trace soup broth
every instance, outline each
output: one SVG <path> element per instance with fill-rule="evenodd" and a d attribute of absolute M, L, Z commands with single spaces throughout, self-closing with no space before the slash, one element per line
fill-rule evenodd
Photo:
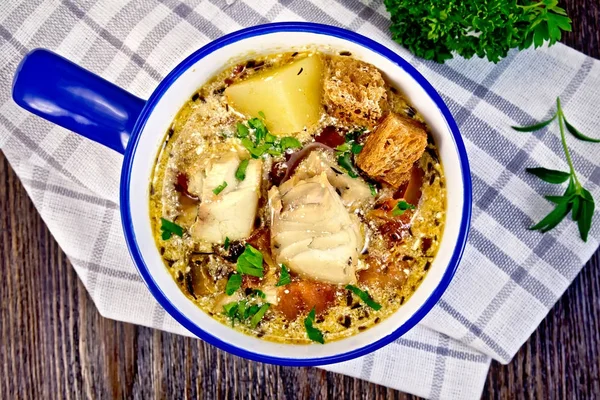
<path fill-rule="evenodd" d="M 286 52 L 253 58 L 229 66 L 203 86 L 185 104 L 174 119 L 157 158 L 150 189 L 150 217 L 157 246 L 169 272 L 187 297 L 212 317 L 246 334 L 277 342 L 301 344 L 334 341 L 370 328 L 398 310 L 416 290 L 432 264 L 442 236 L 446 209 L 444 174 L 436 145 L 420 113 L 411 106 L 399 88 L 393 87 L 374 66 L 353 58 L 349 52 L 333 54 L 308 49 L 300 52 Z"/>

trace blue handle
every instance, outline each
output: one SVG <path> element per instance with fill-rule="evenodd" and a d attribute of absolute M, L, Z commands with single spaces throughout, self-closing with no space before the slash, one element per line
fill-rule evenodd
<path fill-rule="evenodd" d="M 65 128 L 104 145 L 123 154 L 137 119 L 144 105 L 145 101 L 54 53 L 43 49 L 35 49 L 26 55 L 18 67 L 13 82 L 13 99 L 18 105 L 31 112 Z"/>

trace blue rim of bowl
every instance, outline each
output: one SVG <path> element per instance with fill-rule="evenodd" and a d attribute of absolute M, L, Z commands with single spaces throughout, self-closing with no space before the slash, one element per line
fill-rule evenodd
<path fill-rule="evenodd" d="M 470 171 L 466 151 L 458 127 L 447 106 L 434 88 L 416 69 L 400 56 L 386 47 L 368 38 L 349 30 L 322 24 L 299 22 L 283 22 L 260 25 L 240 30 L 224 36 L 206 45 L 189 56 L 170 72 L 161 82 L 149 98 L 136 123 L 124 156 L 120 188 L 120 208 L 124 232 L 129 251 L 140 274 L 154 297 L 165 310 L 185 328 L 203 340 L 219 348 L 235 355 L 256 361 L 287 366 L 316 366 L 347 361 L 370 353 L 388 344 L 403 335 L 417 324 L 435 305 L 449 285 L 456 271 L 467 241 L 471 218 L 472 190 Z M 154 280 L 143 259 L 137 243 L 132 223 L 129 196 L 130 180 L 133 161 L 142 131 L 148 118 L 161 97 L 177 78 L 199 60 L 211 53 L 225 46 L 244 39 L 279 32 L 304 32 L 332 36 L 350 41 L 369 49 L 385 57 L 407 72 L 426 92 L 435 103 L 444 117 L 450 130 L 459 156 L 464 192 L 461 226 L 455 248 L 446 270 L 438 285 L 423 304 L 408 320 L 392 333 L 363 347 L 348 352 L 330 356 L 311 358 L 288 358 L 268 356 L 243 349 L 222 340 L 204 331 L 173 305 Z"/>

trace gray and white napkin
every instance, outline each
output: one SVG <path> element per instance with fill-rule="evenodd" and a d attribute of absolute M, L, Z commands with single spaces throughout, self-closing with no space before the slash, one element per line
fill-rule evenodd
<path fill-rule="evenodd" d="M 103 316 L 182 334 L 190 334 L 163 311 L 153 299 L 132 265 L 122 234 L 118 205 L 118 183 L 122 156 L 25 112 L 11 101 L 10 88 L 16 65 L 29 50 L 38 47 L 49 48 L 144 99 L 174 66 L 193 51 L 221 35 L 250 25 L 285 20 L 307 20 L 346 27 L 379 41 L 412 62 L 443 96 L 458 122 L 468 150 L 474 187 L 472 228 L 469 242 L 455 279 L 437 306 L 419 325 L 397 341 L 370 355 L 325 368 L 425 397 L 473 399 L 480 397 L 491 358 L 507 364 L 598 247 L 600 236 L 600 215 L 596 212 L 588 243 L 580 241 L 575 223 L 567 220 L 545 235 L 526 229 L 552 209 L 542 195 L 561 192 L 559 188 L 544 183 L 524 171 L 531 166 L 567 169 L 555 126 L 534 135 L 512 131 L 510 125 L 530 124 L 549 116 L 559 95 L 570 121 L 586 134 L 600 136 L 600 62 L 561 45 L 537 51 L 514 52 L 497 65 L 478 59 L 455 59 L 442 66 L 417 59 L 389 39 L 387 14 L 381 1 L 289 0 L 280 3 L 270 0 L 247 1 L 109 0 L 16 1 L 0 2 L 0 145 L 58 243 L 64 250 Z M 568 139 L 575 165 L 582 182 L 600 203 L 600 145 Z"/>

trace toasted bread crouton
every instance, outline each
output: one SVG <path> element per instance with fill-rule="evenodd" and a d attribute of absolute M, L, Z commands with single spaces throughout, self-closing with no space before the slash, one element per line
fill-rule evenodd
<path fill-rule="evenodd" d="M 373 128 L 377 122 L 387 110 L 387 93 L 384 80 L 379 70 L 370 64 L 347 57 L 331 57 L 326 64 L 323 87 L 324 91 L 324 103 L 328 114 L 349 125 Z"/>
<path fill-rule="evenodd" d="M 386 182 L 396 188 L 409 179 L 411 167 L 422 155 L 427 144 L 427 135 L 423 125 L 417 121 L 409 118 L 400 116 L 394 113 L 389 113 L 380 123 L 372 134 L 368 135 L 363 149 L 358 155 L 356 160 L 359 167 L 374 179 Z"/>

